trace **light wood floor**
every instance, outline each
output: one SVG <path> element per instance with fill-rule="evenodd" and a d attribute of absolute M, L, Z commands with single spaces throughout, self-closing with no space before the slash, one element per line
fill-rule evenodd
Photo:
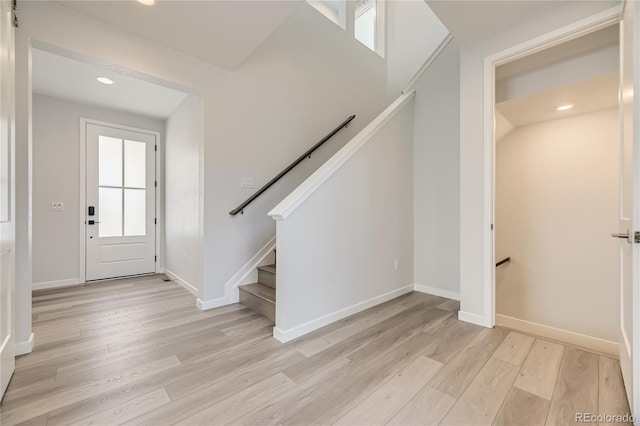
<path fill-rule="evenodd" d="M 486 329 L 455 320 L 458 302 L 414 292 L 351 317 L 288 344 L 281 344 L 271 337 L 272 322 L 237 304 L 201 313 L 194 305 L 194 298 L 176 284 L 157 276 L 33 293 L 33 315 L 36 346 L 33 353 L 17 358 L 17 368 L 0 409 L 0 422 L 4 426 L 22 423 L 32 425 L 91 424 L 95 425 L 140 424 L 154 425 L 275 424 L 417 425 L 422 424 L 468 425 L 474 424 L 531 425 L 574 423 L 576 412 L 622 414 L 628 411 L 617 360 L 501 329 Z"/>

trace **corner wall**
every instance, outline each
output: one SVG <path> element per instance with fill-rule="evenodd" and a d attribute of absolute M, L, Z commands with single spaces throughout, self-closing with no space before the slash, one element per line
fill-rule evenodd
<path fill-rule="evenodd" d="M 386 2 L 387 8 L 387 43 L 386 47 L 387 73 L 387 93 L 388 101 L 392 102 L 400 96 L 401 92 L 441 42 L 449 33 L 447 29 L 432 11 L 424 0 L 395 0 Z"/>
<path fill-rule="evenodd" d="M 165 212 L 165 271 L 195 295 L 200 296 L 202 291 L 202 245 L 203 241 L 202 206 L 202 180 L 203 120 L 203 106 L 199 96 L 189 95 L 166 121 L 164 198 Z"/>
<path fill-rule="evenodd" d="M 459 169 L 457 165 L 459 158 L 460 108 L 459 85 L 459 47 L 454 39 L 442 52 L 416 85 L 413 161 L 414 180 L 414 281 L 417 290 L 459 300 Z"/>

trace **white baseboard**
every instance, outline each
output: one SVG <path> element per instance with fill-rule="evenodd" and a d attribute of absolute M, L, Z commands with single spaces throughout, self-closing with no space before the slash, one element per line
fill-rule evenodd
<path fill-rule="evenodd" d="M 503 315 L 496 314 L 496 324 L 508 328 L 546 338 L 566 343 L 600 353 L 611 355 L 617 357 L 619 356 L 619 343 L 610 341 L 545 325 Z"/>
<path fill-rule="evenodd" d="M 163 272 L 171 279 L 176 282 L 195 296 L 198 297 L 199 293 L 198 289 L 174 273 L 169 270 L 165 268 Z"/>
<path fill-rule="evenodd" d="M 492 328 L 494 325 L 492 321 L 484 316 L 479 315 L 467 312 L 460 310 L 458 313 L 458 320 L 482 326 L 488 328 Z"/>
<path fill-rule="evenodd" d="M 460 300 L 460 296 L 459 292 L 455 292 L 425 285 L 419 284 L 414 284 L 414 291 L 428 294 L 446 298 L 458 301 Z"/>
<path fill-rule="evenodd" d="M 239 302 L 239 297 L 238 286 L 244 284 L 248 284 L 245 280 L 250 274 L 256 271 L 256 269 L 261 263 L 276 247 L 276 237 L 274 236 L 230 279 L 229 279 L 225 285 L 225 297 L 229 304 Z"/>
<path fill-rule="evenodd" d="M 30 337 L 27 341 L 21 342 L 16 342 L 14 347 L 15 353 L 16 356 L 23 355 L 27 354 L 32 352 L 34 344 L 34 333 L 31 333 Z"/>
<path fill-rule="evenodd" d="M 73 278 L 71 279 L 59 280 L 36 283 L 32 283 L 32 290 L 38 290 L 55 288 L 71 286 L 80 284 L 84 283 L 78 278 Z"/>
<path fill-rule="evenodd" d="M 213 299 L 204 301 L 199 298 L 196 299 L 196 306 L 201 310 L 207 310 L 212 309 L 230 304 L 225 296 L 221 298 Z"/>
<path fill-rule="evenodd" d="M 414 290 L 414 285 L 409 285 L 367 300 L 307 322 L 295 327 L 285 330 L 274 327 L 272 336 L 281 342 L 285 343 L 339 320 L 395 298 Z"/>

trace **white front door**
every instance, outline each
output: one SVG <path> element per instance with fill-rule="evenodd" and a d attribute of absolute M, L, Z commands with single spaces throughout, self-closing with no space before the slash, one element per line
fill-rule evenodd
<path fill-rule="evenodd" d="M 156 254 L 156 175 L 155 164 L 156 138 L 154 134 L 135 131 L 104 125 L 86 123 L 86 209 L 85 213 L 86 233 L 86 281 L 151 273 L 155 272 Z"/>
<path fill-rule="evenodd" d="M 14 33 L 11 2 L 7 0 L 1 0 L 0 5 L 0 401 L 15 368 L 14 324 L 14 224 L 12 200 L 15 187 L 12 174 L 13 164 L 14 128 L 14 96 L 15 92 L 14 75 Z"/>
<path fill-rule="evenodd" d="M 640 8 L 634 1 L 626 1 L 624 17 L 621 26 L 621 86 L 620 90 L 621 114 L 621 150 L 619 237 L 629 236 L 625 239 L 621 239 L 620 248 L 621 277 L 620 294 L 621 302 L 620 364 L 630 407 L 635 416 L 640 415 L 640 365 L 639 361 L 640 305 L 640 244 L 635 243 L 635 231 L 640 231 L 640 99 L 638 93 L 640 86 L 640 41 L 639 20 Z"/>

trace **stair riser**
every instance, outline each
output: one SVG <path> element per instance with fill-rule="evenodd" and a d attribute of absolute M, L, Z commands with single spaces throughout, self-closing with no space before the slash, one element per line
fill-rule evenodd
<path fill-rule="evenodd" d="M 240 304 L 241 304 L 261 314 L 267 318 L 275 322 L 275 304 L 267 301 L 263 299 L 245 291 L 240 288 L 239 297 Z"/>
<path fill-rule="evenodd" d="M 275 274 L 271 272 L 260 270 L 258 270 L 258 282 L 262 283 L 263 284 L 272 288 L 276 288 L 276 274 Z"/>

